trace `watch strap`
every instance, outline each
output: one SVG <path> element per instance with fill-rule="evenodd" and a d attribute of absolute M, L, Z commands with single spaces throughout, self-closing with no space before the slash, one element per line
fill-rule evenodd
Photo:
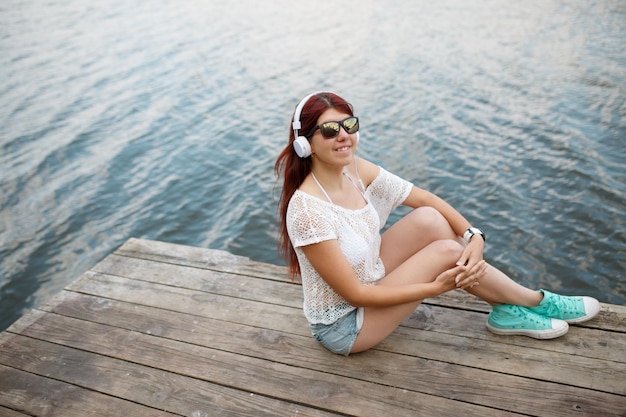
<path fill-rule="evenodd" d="M 467 243 L 469 243 L 473 236 L 477 234 L 481 236 L 485 242 L 486 240 L 485 235 L 481 230 L 477 228 L 471 227 L 464 233 L 463 238 Z"/>

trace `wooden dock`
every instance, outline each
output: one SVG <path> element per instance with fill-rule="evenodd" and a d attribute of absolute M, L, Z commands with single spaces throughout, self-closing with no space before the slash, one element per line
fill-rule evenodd
<path fill-rule="evenodd" d="M 0 416 L 120 416 L 125 417 L 158 416 L 506 416 L 626 416 L 626 306 L 604 305 L 600 316 L 582 326 L 572 326 L 567 336 L 542 342 L 525 337 L 498 337 L 486 331 L 487 304 L 459 290 L 426 302 L 378 348 L 346 358 L 328 353 L 312 339 L 301 309 L 301 287 L 288 281 L 285 268 L 256 262 L 224 252 L 132 238 L 42 307 L 30 311 L 0 335 Z"/>

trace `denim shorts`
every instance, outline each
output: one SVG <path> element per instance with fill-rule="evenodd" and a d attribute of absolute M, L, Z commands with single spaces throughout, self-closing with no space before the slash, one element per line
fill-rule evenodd
<path fill-rule="evenodd" d="M 322 344 L 327 349 L 334 353 L 346 356 L 349 355 L 355 342 L 357 336 L 361 328 L 363 320 L 363 308 L 359 307 L 339 319 L 331 324 L 309 324 L 312 333 L 316 340 Z"/>

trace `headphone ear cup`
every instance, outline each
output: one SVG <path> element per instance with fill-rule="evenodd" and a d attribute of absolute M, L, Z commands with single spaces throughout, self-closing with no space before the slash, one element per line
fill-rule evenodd
<path fill-rule="evenodd" d="M 358 130 L 356 133 L 356 144 L 358 144 L 360 139 L 360 136 Z"/>
<path fill-rule="evenodd" d="M 298 136 L 293 143 L 293 147 L 297 155 L 301 158 L 305 158 L 311 156 L 311 147 L 309 141 L 303 136 Z"/>

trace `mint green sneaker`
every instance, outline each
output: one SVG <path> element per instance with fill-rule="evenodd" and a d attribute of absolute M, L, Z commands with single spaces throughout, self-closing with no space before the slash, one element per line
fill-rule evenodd
<path fill-rule="evenodd" d="M 552 339 L 566 334 L 569 328 L 568 324 L 562 320 L 545 317 L 532 312 L 527 308 L 515 305 L 507 304 L 493 306 L 488 318 L 487 327 L 492 333 L 500 335 L 523 335 L 538 339 Z"/>
<path fill-rule="evenodd" d="M 591 319 L 599 313 L 600 309 L 600 302 L 594 298 L 586 296 L 564 296 L 552 293 L 545 290 L 538 290 L 545 295 L 538 307 L 528 308 L 535 313 L 545 317 L 560 319 L 570 323 L 580 323 Z"/>

